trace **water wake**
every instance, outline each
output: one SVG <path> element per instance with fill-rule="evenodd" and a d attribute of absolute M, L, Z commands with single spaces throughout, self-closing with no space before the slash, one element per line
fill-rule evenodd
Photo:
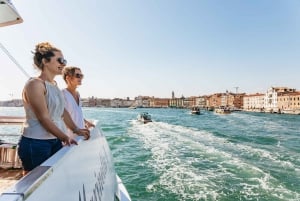
<path fill-rule="evenodd" d="M 251 198 L 259 198 L 265 195 L 271 196 L 276 200 L 284 199 L 295 200 L 299 198 L 300 194 L 294 190 L 290 190 L 280 179 L 270 174 L 270 170 L 265 168 L 267 165 L 275 173 L 280 170 L 284 169 L 291 172 L 294 176 L 299 177 L 299 167 L 291 162 L 281 160 L 279 155 L 268 150 L 256 148 L 245 144 L 236 144 L 229 141 L 225 138 L 213 135 L 213 133 L 203 130 L 170 124 L 162 122 L 155 122 L 144 125 L 132 120 L 132 126 L 129 131 L 130 135 L 134 136 L 143 142 L 146 149 L 150 150 L 152 155 L 152 159 L 148 161 L 148 165 L 152 167 L 159 176 L 159 180 L 155 181 L 147 186 L 149 191 L 156 191 L 162 187 L 178 195 L 184 200 L 218 200 L 224 198 L 240 199 L 245 200 Z"/>

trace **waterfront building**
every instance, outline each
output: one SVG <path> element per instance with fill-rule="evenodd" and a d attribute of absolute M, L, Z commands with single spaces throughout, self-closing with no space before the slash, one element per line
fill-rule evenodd
<path fill-rule="evenodd" d="M 169 107 L 169 100 L 171 99 L 167 98 L 158 98 L 152 97 L 150 100 L 149 105 L 150 103 L 150 107 L 157 108 L 164 108 Z"/>
<path fill-rule="evenodd" d="M 139 96 L 135 98 L 135 103 L 137 106 L 138 107 L 150 107 L 150 101 L 151 97 L 147 96 Z"/>
<path fill-rule="evenodd" d="M 184 98 L 184 107 L 187 108 L 191 108 L 195 106 L 196 104 L 196 97 L 195 96 L 191 96 L 191 97 Z"/>
<path fill-rule="evenodd" d="M 196 97 L 195 100 L 195 106 L 202 108 L 206 108 L 207 106 L 207 100 L 208 96 L 198 96 L 200 97 Z"/>
<path fill-rule="evenodd" d="M 83 98 L 81 99 L 82 107 L 89 107 L 89 99 L 87 98 Z"/>
<path fill-rule="evenodd" d="M 221 104 L 221 99 L 222 93 L 215 93 L 215 94 L 208 96 L 207 103 L 207 107 L 210 108 L 216 108 L 220 106 Z"/>
<path fill-rule="evenodd" d="M 118 108 L 129 107 L 134 104 L 135 101 L 133 100 L 128 99 L 130 98 L 124 99 L 119 98 L 116 98 L 112 99 L 110 103 L 110 107 L 114 107 Z"/>
<path fill-rule="evenodd" d="M 90 97 L 88 98 L 87 103 L 84 104 L 87 104 L 89 107 L 95 107 L 97 104 L 97 98 L 96 98 L 92 96 L 93 97 Z"/>
<path fill-rule="evenodd" d="M 225 92 L 227 93 L 217 93 L 210 95 L 198 96 L 184 97 L 183 94 L 180 98 L 176 98 L 174 92 L 172 91 L 171 98 L 159 98 L 147 96 L 139 96 L 132 100 L 128 97 L 124 99 L 118 98 L 111 99 L 95 98 L 97 97 L 82 98 L 82 107 L 145 107 L 160 108 L 164 107 L 183 108 L 189 108 L 197 106 L 197 107 L 211 109 L 222 106 L 226 107 L 230 107 L 230 109 L 236 110 L 242 109 L 247 111 L 260 112 L 283 113 L 296 114 L 300 114 L 300 91 L 296 91 L 296 89 L 285 87 L 270 87 L 265 94 L 261 93 L 252 94 Z M 11 99 L 13 100 L 0 101 L 0 106 L 5 107 L 14 107 L 23 106 L 22 99 Z"/>
<path fill-rule="evenodd" d="M 264 102 L 265 94 L 259 93 L 257 93 L 255 94 L 244 95 L 243 100 L 243 109 L 248 111 L 252 111 L 259 112 L 264 111 L 264 106 L 265 100 Z"/>
<path fill-rule="evenodd" d="M 123 100 L 122 103 L 122 107 L 129 107 L 133 105 L 134 103 L 135 105 L 135 100 L 130 100 L 130 98 L 128 97 L 125 99 L 121 99 Z"/>
<path fill-rule="evenodd" d="M 278 93 L 278 106 L 280 113 L 295 114 L 300 114 L 300 92 L 298 91 L 294 91 L 292 92 L 282 92 Z"/>
<path fill-rule="evenodd" d="M 218 106 L 233 108 L 234 106 L 233 101 L 234 103 L 234 95 L 232 93 L 226 92 L 227 93 L 222 93 L 221 96 L 221 105 Z"/>
<path fill-rule="evenodd" d="M 184 108 L 185 102 L 185 98 L 182 96 L 181 98 L 177 98 L 173 97 L 173 98 L 169 100 L 169 107 L 174 108 Z"/>
<path fill-rule="evenodd" d="M 266 112 L 275 113 L 281 112 L 279 110 L 277 100 L 278 102 L 278 93 L 290 92 L 294 92 L 297 90 L 285 87 L 270 87 L 265 95 L 264 103 L 264 107 Z"/>
<path fill-rule="evenodd" d="M 226 107 L 228 107 L 234 110 L 243 108 L 243 98 L 245 95 L 245 93 L 237 93 L 227 92 L 225 93 L 217 93 L 206 97 L 206 107 L 209 108 L 216 108 L 221 106 Z"/>
<path fill-rule="evenodd" d="M 233 109 L 242 109 L 244 104 L 243 101 L 245 99 L 243 99 L 246 94 L 244 93 L 237 93 L 233 94 L 234 99 L 233 102 Z"/>
<path fill-rule="evenodd" d="M 208 102 L 207 106 L 209 107 L 216 108 L 221 106 L 226 107 L 234 107 L 233 100 L 234 102 L 234 98 L 233 94 L 229 93 L 217 93 L 208 97 Z"/>
<path fill-rule="evenodd" d="M 107 99 L 97 98 L 94 100 L 96 100 L 95 104 L 97 104 L 94 106 L 99 107 L 111 107 L 111 99 Z"/>

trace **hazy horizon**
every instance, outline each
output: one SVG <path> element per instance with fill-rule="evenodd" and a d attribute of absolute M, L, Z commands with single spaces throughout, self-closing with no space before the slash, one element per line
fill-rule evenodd
<path fill-rule="evenodd" d="M 82 97 L 124 98 L 128 97 L 132 99 L 137 96 L 171 97 L 172 90 L 178 96 L 194 96 L 232 91 L 244 92 L 248 94 L 257 93 L 265 93 L 269 87 L 286 87 L 300 89 L 299 79 L 300 47 L 300 2 L 295 0 L 281 1 L 264 0 L 242 1 L 233 0 L 225 1 L 192 0 L 188 1 L 173 0 L 155 1 L 140 1 L 136 0 L 114 1 L 93 0 L 89 1 L 78 0 L 75 4 L 64 1 L 57 3 L 47 0 L 40 1 L 34 0 L 13 0 L 14 5 L 25 21 L 21 24 L 0 28 L 1 42 L 30 76 L 36 76 L 37 72 L 32 65 L 32 51 L 37 43 L 47 41 L 61 49 L 69 65 L 80 67 L 85 75 L 82 85 L 78 89 Z M 27 78 L 9 59 L 1 50 L 0 52 L 2 75 L 0 79 L 0 100 L 15 98 L 21 98 L 21 93 Z M 59 75 L 56 79 L 60 88 L 66 87 L 63 81 Z"/>

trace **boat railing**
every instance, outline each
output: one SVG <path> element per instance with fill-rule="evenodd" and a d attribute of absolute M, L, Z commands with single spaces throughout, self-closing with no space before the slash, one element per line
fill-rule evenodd
<path fill-rule="evenodd" d="M 0 116 L 0 125 L 23 125 L 24 121 L 25 121 L 25 117 L 21 116 Z"/>
<path fill-rule="evenodd" d="M 7 142 L 3 141 L 0 141 L 0 168 L 6 169 L 13 168 L 20 168 L 22 167 L 21 162 L 19 158 L 17 153 L 18 149 L 17 148 L 17 144 Z M 25 119 L 23 116 L 0 116 L 0 125 L 4 125 L 2 126 L 9 125 L 16 125 L 23 126 Z M 19 135 L 17 134 L 11 134 L 14 135 Z M 4 134 L 7 135 L 9 134 Z"/>
<path fill-rule="evenodd" d="M 90 161 L 83 155 L 90 155 L 90 152 L 84 153 L 85 148 L 93 146 L 97 146 L 99 142 L 91 142 L 100 139 L 106 141 L 104 136 L 100 130 L 96 128 L 91 128 L 91 139 L 86 141 L 80 135 L 76 139 L 78 143 L 78 146 L 73 145 L 69 147 L 64 147 L 51 157 L 39 166 L 34 169 L 30 172 L 24 177 L 19 180 L 14 186 L 3 193 L 0 197 L 0 201 L 15 201 L 26 200 L 31 196 L 33 192 L 44 185 L 48 185 L 48 182 L 55 172 L 55 179 L 66 179 L 64 182 L 68 180 L 62 176 L 56 176 L 64 173 L 64 171 L 72 172 L 71 168 L 75 169 L 79 169 L 82 171 L 87 168 L 91 168 L 83 166 L 90 164 L 95 165 L 95 162 Z M 103 153 L 98 153 L 98 154 L 92 153 L 96 159 L 99 158 L 99 154 L 101 159 L 101 164 L 110 170 L 110 177 L 116 180 L 115 175 L 114 169 L 111 170 L 113 168 L 111 155 Z M 77 189 L 76 193 L 81 192 L 81 199 L 85 201 L 84 192 L 89 190 L 85 189 L 82 189 L 83 182 L 82 182 L 79 189 Z M 108 143 L 102 143 L 102 147 L 97 150 L 109 151 Z M 85 180 L 87 178 L 68 178 L 70 179 L 74 179 L 74 184 L 77 180 L 77 182 L 81 182 L 81 180 Z M 58 166 L 65 166 L 68 168 L 60 168 L 60 172 L 56 170 Z M 64 160 L 69 161 L 73 164 L 66 164 L 62 165 Z M 104 180 L 105 175 L 101 173 L 102 179 Z M 10 154 L 17 157 L 16 152 Z M 112 193 L 110 194 L 115 194 L 115 190 L 111 189 Z M 86 159 L 86 161 L 80 161 L 80 157 L 82 159 Z M 9 154 L 3 154 L 7 157 Z M 45 200 L 45 198 L 41 198 L 40 200 Z M 103 186 L 104 181 L 101 180 Z M 105 165 L 105 162 L 110 163 Z M 46 197 L 47 192 L 44 192 Z M 54 181 L 59 183 L 61 181 Z M 97 123 L 95 120 L 95 126 Z M 97 193 L 103 193 L 102 191 Z M 71 157 L 72 154 L 75 156 Z M 82 147 L 80 151 L 78 150 Z M 91 145 L 87 144 L 91 143 Z M 78 154 L 77 157 L 75 155 Z M 55 185 L 55 183 L 51 185 Z M 103 158 L 108 157 L 105 159 Z"/>
<path fill-rule="evenodd" d="M 7 169 L 13 168 L 18 169 L 22 167 L 22 164 L 18 156 L 17 151 L 17 147 L 15 144 L 5 143 L 0 145 L 0 168 Z"/>
<path fill-rule="evenodd" d="M 120 180 L 117 181 L 117 175 L 114 168 L 112 156 L 107 142 L 105 137 L 99 128 L 97 126 L 91 129 L 91 138 L 88 140 L 84 140 L 80 135 L 76 138 L 78 145 L 73 145 L 69 147 L 64 147 L 51 157 L 22 178 L 12 187 L 1 194 L 0 201 L 28 201 L 37 200 L 50 201 L 54 200 L 58 201 L 71 200 L 114 200 L 117 195 L 123 195 L 117 199 L 122 200 L 129 201 L 131 200 L 126 189 Z M 50 188 L 53 193 L 46 193 Z M 95 126 L 98 122 L 94 122 Z"/>

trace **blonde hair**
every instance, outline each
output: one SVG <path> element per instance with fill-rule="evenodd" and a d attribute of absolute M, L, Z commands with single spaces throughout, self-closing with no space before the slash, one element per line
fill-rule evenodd
<path fill-rule="evenodd" d="M 74 76 L 76 70 L 80 70 L 80 71 L 82 70 L 78 67 L 72 66 L 67 66 L 69 67 L 65 67 L 63 70 L 63 73 L 62 73 L 64 81 L 67 83 L 66 77 L 69 76 Z"/>

